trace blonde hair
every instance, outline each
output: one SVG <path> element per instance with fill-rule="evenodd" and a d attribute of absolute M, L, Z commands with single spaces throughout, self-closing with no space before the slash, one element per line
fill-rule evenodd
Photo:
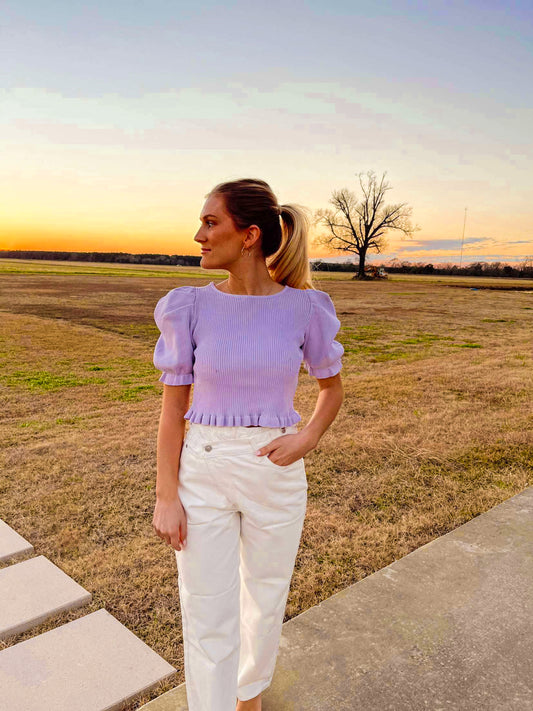
<path fill-rule="evenodd" d="M 257 179 L 240 179 L 221 183 L 215 186 L 206 197 L 218 195 L 223 198 L 226 209 L 237 230 L 244 230 L 252 224 L 257 225 L 261 231 L 261 249 L 272 279 L 279 283 L 301 289 L 314 289 L 309 263 L 308 248 L 309 222 L 306 208 L 295 204 L 285 204 L 278 206 L 277 199 L 269 185 L 264 181 Z"/>

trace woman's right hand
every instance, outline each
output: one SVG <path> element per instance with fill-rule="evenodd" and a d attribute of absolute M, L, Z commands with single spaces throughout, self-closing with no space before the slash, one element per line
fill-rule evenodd
<path fill-rule="evenodd" d="M 181 550 L 181 548 L 186 546 L 187 530 L 187 517 L 179 496 L 171 500 L 165 500 L 157 499 L 154 511 L 152 525 L 156 534 L 176 550 Z"/>

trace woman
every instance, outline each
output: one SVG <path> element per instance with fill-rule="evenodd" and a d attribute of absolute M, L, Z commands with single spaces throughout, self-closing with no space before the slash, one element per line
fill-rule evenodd
<path fill-rule="evenodd" d="M 153 315 L 161 334 L 154 350 L 154 365 L 162 371 L 163 397 L 158 436 L 156 502 L 153 520 L 154 531 L 175 549 L 184 641 L 185 678 L 189 711 L 261 711 L 261 692 L 270 685 L 277 656 L 285 607 L 306 511 L 307 489 L 304 456 L 311 451 L 336 417 L 344 396 L 339 372 L 344 348 L 334 338 L 341 326 L 328 293 L 312 288 L 308 258 L 308 221 L 302 209 L 294 205 L 280 206 L 267 182 L 245 179 L 218 184 L 208 195 L 200 217 L 202 224 L 194 238 L 202 247 L 201 268 L 228 270 L 228 280 L 199 287 L 183 286 L 169 291 L 157 304 Z M 302 358 L 309 373 L 318 379 L 320 391 L 313 417 L 300 431 L 295 424 L 302 419 L 292 405 Z M 194 381 L 193 401 L 189 407 L 190 386 Z M 191 423 L 185 435 L 185 419 Z"/>

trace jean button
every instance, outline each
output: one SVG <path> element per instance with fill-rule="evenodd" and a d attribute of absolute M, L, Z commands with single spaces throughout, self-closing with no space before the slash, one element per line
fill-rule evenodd
<path fill-rule="evenodd" d="M 284 427 L 282 427 L 281 430 L 284 434 L 286 430 L 286 428 Z"/>
<path fill-rule="evenodd" d="M 206 445 L 205 448 L 206 451 L 211 451 L 212 447 L 211 445 Z"/>

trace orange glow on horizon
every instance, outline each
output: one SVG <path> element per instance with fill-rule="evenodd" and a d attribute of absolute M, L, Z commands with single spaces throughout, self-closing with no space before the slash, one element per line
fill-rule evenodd
<path fill-rule="evenodd" d="M 0 227 L 0 250 L 64 251 L 69 252 L 124 252 L 134 254 L 158 254 L 200 256 L 200 246 L 190 237 L 161 233 L 154 235 L 127 233 L 115 230 L 101 233 L 87 232 L 80 230 L 64 231 L 49 229 L 18 228 L 14 229 Z M 310 258 L 342 256 L 314 248 L 310 244 L 309 251 Z M 350 255 L 346 253 L 346 259 L 350 259 Z"/>

